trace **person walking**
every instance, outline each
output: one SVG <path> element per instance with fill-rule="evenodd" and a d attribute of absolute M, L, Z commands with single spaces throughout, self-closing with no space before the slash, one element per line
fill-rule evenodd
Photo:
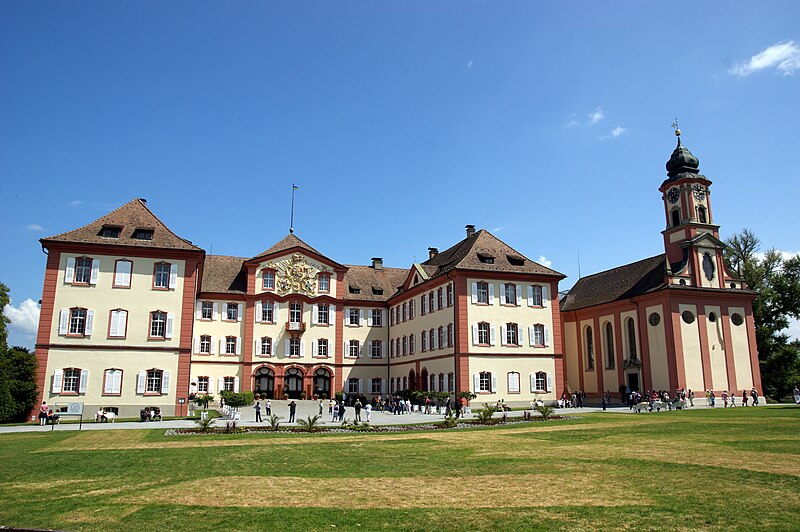
<path fill-rule="evenodd" d="M 296 406 L 297 406 L 294 400 L 292 400 L 289 404 L 289 418 L 288 422 L 290 423 L 294 423 L 295 422 L 296 410 Z"/>
<path fill-rule="evenodd" d="M 752 398 L 752 402 L 753 406 L 758 406 L 759 402 L 758 401 L 758 394 L 755 388 L 756 387 L 753 387 L 750 393 Z"/>
<path fill-rule="evenodd" d="M 345 416 L 346 410 L 344 401 L 342 401 L 339 405 L 339 421 L 343 422 L 345 418 Z"/>
<path fill-rule="evenodd" d="M 724 408 L 727 408 L 728 406 L 728 399 L 729 399 L 727 391 L 725 389 L 722 394 L 722 398 L 724 406 Z"/>
<path fill-rule="evenodd" d="M 322 399 L 320 399 L 319 402 L 319 410 L 318 415 L 321 417 L 323 413 L 324 404 Z"/>
<path fill-rule="evenodd" d="M 690 388 L 688 391 L 688 396 L 691 408 L 692 407 L 694 407 L 694 401 L 693 403 L 694 397 L 694 393 Z"/>
<path fill-rule="evenodd" d="M 262 422 L 261 411 L 261 407 L 260 402 L 256 402 L 255 407 L 254 405 L 255 413 L 255 421 L 258 422 Z"/>
<path fill-rule="evenodd" d="M 793 391 L 793 396 L 795 404 L 800 404 L 800 389 L 796 386 L 794 386 Z"/>
<path fill-rule="evenodd" d="M 328 403 L 328 414 L 332 416 L 333 416 L 333 413 L 335 402 L 333 399 L 330 399 Z"/>
<path fill-rule="evenodd" d="M 744 407 L 747 407 L 748 405 L 748 398 L 747 391 L 745 390 L 743 390 L 742 395 L 742 403 Z"/>
<path fill-rule="evenodd" d="M 38 417 L 40 426 L 45 426 L 47 423 L 48 411 L 48 407 L 46 401 L 43 401 L 40 406 Z"/>
<path fill-rule="evenodd" d="M 735 403 L 736 401 L 736 395 L 735 391 L 732 391 L 732 392 L 730 395 L 731 408 L 733 408 L 737 405 Z"/>
<path fill-rule="evenodd" d="M 271 416 L 272 412 L 271 411 L 271 402 L 268 398 L 265 404 L 265 412 L 267 416 Z"/>
<path fill-rule="evenodd" d="M 370 422 L 372 411 L 372 405 L 371 403 L 367 403 L 365 407 L 366 417 L 366 422 Z"/>
<path fill-rule="evenodd" d="M 333 407 L 332 408 L 332 415 L 331 420 L 332 422 L 337 420 L 338 418 L 339 407 L 338 403 L 334 403 Z"/>
<path fill-rule="evenodd" d="M 607 394 L 603 394 L 602 399 L 602 410 L 605 411 L 607 410 L 608 401 L 607 396 Z"/>
<path fill-rule="evenodd" d="M 355 421 L 361 421 L 361 413 L 362 405 L 359 399 L 357 399 L 354 406 L 355 416 Z"/>

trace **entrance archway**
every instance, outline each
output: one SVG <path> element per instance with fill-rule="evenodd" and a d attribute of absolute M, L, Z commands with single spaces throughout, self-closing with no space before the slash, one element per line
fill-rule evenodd
<path fill-rule="evenodd" d="M 331 397 L 331 385 L 332 375 L 330 370 L 326 368 L 318 368 L 313 375 L 313 394 L 321 396 L 324 394 L 329 398 Z"/>
<path fill-rule="evenodd" d="M 299 399 L 302 391 L 303 391 L 303 370 L 296 368 L 289 368 L 284 373 L 284 394 L 293 399 Z"/>
<path fill-rule="evenodd" d="M 421 369 L 420 379 L 420 383 L 421 389 L 423 391 L 428 391 L 428 372 L 426 368 Z"/>
<path fill-rule="evenodd" d="M 409 371 L 408 382 L 408 390 L 411 391 L 417 390 L 417 387 L 415 371 L 413 369 Z"/>
<path fill-rule="evenodd" d="M 254 393 L 260 393 L 269 398 L 274 398 L 275 382 L 275 374 L 273 370 L 267 367 L 263 366 L 258 368 L 254 374 L 254 388 L 253 386 Z"/>

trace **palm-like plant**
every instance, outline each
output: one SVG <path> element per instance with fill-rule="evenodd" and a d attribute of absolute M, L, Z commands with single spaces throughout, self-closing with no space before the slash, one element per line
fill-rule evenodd
<path fill-rule="evenodd" d="M 273 414 L 268 419 L 270 427 L 271 430 L 276 431 L 279 429 L 280 421 L 283 417 Z"/>
<path fill-rule="evenodd" d="M 481 424 L 487 425 L 492 423 L 492 419 L 493 415 L 497 410 L 495 406 L 487 405 L 483 408 L 475 411 L 477 417 L 477 421 Z"/>
<path fill-rule="evenodd" d="M 302 431 L 313 432 L 319 430 L 319 426 L 321 417 L 322 416 L 317 415 L 313 416 L 310 416 L 306 419 L 300 419 L 297 421 L 298 425 Z"/>
<path fill-rule="evenodd" d="M 554 408 L 551 406 L 541 405 L 537 405 L 535 408 L 538 413 L 539 413 L 543 420 L 547 420 L 552 416 L 554 412 Z"/>

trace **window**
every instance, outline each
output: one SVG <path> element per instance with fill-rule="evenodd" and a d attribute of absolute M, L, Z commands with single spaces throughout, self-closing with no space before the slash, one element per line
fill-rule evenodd
<path fill-rule="evenodd" d="M 162 393 L 162 387 L 163 371 L 156 369 L 151 369 L 146 372 L 146 376 L 145 393 L 152 394 L 158 394 Z"/>
<path fill-rule="evenodd" d="M 494 264 L 494 257 L 489 255 L 481 254 L 479 252 L 478 257 L 481 263 L 488 264 Z"/>
<path fill-rule="evenodd" d="M 524 266 L 525 264 L 525 258 L 510 255 L 506 255 L 507 259 L 509 263 L 510 264 L 514 266 Z"/>
<path fill-rule="evenodd" d="M 447 299 L 447 306 L 449 307 L 453 305 L 453 286 L 452 284 L 448 284 L 446 289 Z"/>
<path fill-rule="evenodd" d="M 359 379 L 357 378 L 349 378 L 348 381 L 348 393 L 351 394 L 356 394 L 360 393 L 359 386 Z"/>
<path fill-rule="evenodd" d="M 348 356 L 352 358 L 357 358 L 359 355 L 359 341 L 357 340 L 351 340 L 349 341 L 348 352 Z"/>
<path fill-rule="evenodd" d="M 348 321 L 349 325 L 354 326 L 360 326 L 360 310 L 357 308 L 350 308 L 348 314 Z"/>
<path fill-rule="evenodd" d="M 448 379 L 447 381 L 448 385 L 448 389 L 445 391 L 452 392 L 453 392 L 455 386 L 454 382 L 455 380 L 453 371 L 448 374 Z"/>
<path fill-rule="evenodd" d="M 432 351 L 436 349 L 437 348 L 436 339 L 436 333 L 434 329 L 430 329 L 429 332 L 429 349 Z"/>
<path fill-rule="evenodd" d="M 202 377 L 198 377 L 198 393 L 208 394 L 209 390 L 209 377 L 205 376 L 200 376 Z"/>
<path fill-rule="evenodd" d="M 518 338 L 518 327 L 516 323 L 506 323 L 506 345 L 515 346 L 519 345 Z"/>
<path fill-rule="evenodd" d="M 396 319 L 397 307 L 395 307 L 390 309 L 390 324 L 392 325 L 396 324 Z"/>
<path fill-rule="evenodd" d="M 532 341 L 534 346 L 541 347 L 545 345 L 545 328 L 543 324 L 535 324 L 532 328 Z"/>
<path fill-rule="evenodd" d="M 400 389 L 404 390 L 408 389 L 408 377 L 406 376 L 405 375 L 402 379 L 402 388 Z"/>
<path fill-rule="evenodd" d="M 238 303 L 226 303 L 226 319 L 229 321 L 238 321 Z"/>
<path fill-rule="evenodd" d="M 731 316 L 731 322 L 736 326 L 740 326 L 744 323 L 744 319 L 741 314 L 737 313 L 733 313 Z"/>
<path fill-rule="evenodd" d="M 489 286 L 487 282 L 477 282 L 477 303 L 482 304 L 489 304 Z"/>
<path fill-rule="evenodd" d="M 262 312 L 261 321 L 268 323 L 275 323 L 275 319 L 274 304 L 273 302 L 264 302 L 262 305 Z"/>
<path fill-rule="evenodd" d="M 516 290 L 516 285 L 508 283 L 504 285 L 505 304 L 508 305 L 517 305 Z"/>
<path fill-rule="evenodd" d="M 413 333 L 409 335 L 409 353 L 413 355 L 415 352 L 415 345 L 416 341 L 415 333 L 414 335 Z"/>
<path fill-rule="evenodd" d="M 429 310 L 431 313 L 435 311 L 437 309 L 436 305 L 435 292 L 430 292 L 428 295 Z"/>
<path fill-rule="evenodd" d="M 327 339 L 319 339 L 317 342 L 317 351 L 316 356 L 319 358 L 329 358 L 329 347 Z"/>
<path fill-rule="evenodd" d="M 409 319 L 414 319 L 415 315 L 415 301 L 416 300 L 412 299 L 408 302 L 409 306 Z"/>
<path fill-rule="evenodd" d="M 438 340 L 437 340 L 439 348 L 442 349 L 446 346 L 445 329 L 442 325 L 438 329 Z"/>
<path fill-rule="evenodd" d="M 330 274 L 320 273 L 318 276 L 318 291 L 326 293 L 330 291 Z"/>
<path fill-rule="evenodd" d="M 328 304 L 319 304 L 318 309 L 317 324 L 329 324 L 329 308 L 330 308 Z"/>
<path fill-rule="evenodd" d="M 537 372 L 534 376 L 534 391 L 547 391 L 546 386 L 546 372 Z"/>
<path fill-rule="evenodd" d="M 594 370 L 594 351 L 592 329 L 589 325 L 585 331 L 586 344 L 585 347 L 586 356 L 587 370 Z"/>
<path fill-rule="evenodd" d="M 607 322 L 605 325 L 606 349 L 606 369 L 612 369 L 615 367 L 614 348 L 614 340 L 613 327 L 611 323 Z"/>
<path fill-rule="evenodd" d="M 115 266 L 113 286 L 117 288 L 130 288 L 131 284 L 132 265 L 132 261 L 123 259 L 115 261 Z"/>
<path fill-rule="evenodd" d="M 425 331 L 424 331 L 420 334 L 421 346 L 421 351 L 423 352 L 427 351 L 427 335 Z"/>
<path fill-rule="evenodd" d="M 382 319 L 383 315 L 382 309 L 371 309 L 372 323 L 372 327 L 383 327 Z"/>
<path fill-rule="evenodd" d="M 121 228 L 118 226 L 103 226 L 100 232 L 99 236 L 106 238 L 112 238 L 116 239 L 120 237 Z"/>
<path fill-rule="evenodd" d="M 651 326 L 655 326 L 659 325 L 661 319 L 659 314 L 654 312 L 655 313 L 651 313 L 648 320 Z"/>
<path fill-rule="evenodd" d="M 262 277 L 262 288 L 265 290 L 275 290 L 275 274 L 274 270 L 263 270 Z"/>
<path fill-rule="evenodd" d="M 680 223 L 681 222 L 680 217 L 680 213 L 679 209 L 674 209 L 671 213 L 671 222 L 673 227 L 677 227 Z"/>
<path fill-rule="evenodd" d="M 382 288 L 379 288 L 374 286 L 373 285 L 372 290 L 373 295 L 383 295 L 384 292 Z"/>
<path fill-rule="evenodd" d="M 478 382 L 479 384 L 478 388 L 478 392 L 491 393 L 492 391 L 492 377 L 491 373 L 487 372 L 479 372 L 479 378 Z"/>
<path fill-rule="evenodd" d="M 401 356 L 401 339 L 398 337 L 395 341 L 395 352 L 396 356 Z"/>
<path fill-rule="evenodd" d="M 382 358 L 383 356 L 382 341 L 378 340 L 373 340 L 371 343 L 371 358 Z"/>
<path fill-rule="evenodd" d="M 223 390 L 228 391 L 234 392 L 235 390 L 235 377 L 231 377 L 229 376 L 223 378 Z"/>
<path fill-rule="evenodd" d="M 103 395 L 121 395 L 121 387 L 123 372 L 121 369 L 111 368 L 113 369 L 105 369 L 104 374 Z"/>
<path fill-rule="evenodd" d="M 133 234 L 133 238 L 137 240 L 153 240 L 154 230 L 152 229 L 137 228 Z"/>
<path fill-rule="evenodd" d="M 201 319 L 209 320 L 213 319 L 213 303 L 210 301 L 203 301 L 201 305 Z"/>
<path fill-rule="evenodd" d="M 454 335 L 453 324 L 448 324 L 447 327 L 447 346 L 449 347 L 453 347 L 454 343 Z"/>
<path fill-rule="evenodd" d="M 408 354 L 408 341 L 407 336 L 403 336 L 402 339 L 402 353 L 404 356 Z"/>
<path fill-rule="evenodd" d="M 542 295 L 543 293 L 542 286 L 538 285 L 531 285 L 532 292 L 531 305 L 539 307 L 543 306 L 543 302 Z"/>
<path fill-rule="evenodd" d="M 360 294 L 361 292 L 360 288 L 352 285 L 349 285 L 349 293 L 354 294 Z"/>
<path fill-rule="evenodd" d="M 290 323 L 297 324 L 302 321 L 302 311 L 303 307 L 302 303 L 298 302 L 291 302 L 289 306 L 289 319 Z"/>
<path fill-rule="evenodd" d="M 289 341 L 289 357 L 301 357 L 301 340 L 298 338 L 291 338 Z"/>
<path fill-rule="evenodd" d="M 403 322 L 407 321 L 408 317 L 408 306 L 406 301 L 402 305 L 402 320 Z"/>
<path fill-rule="evenodd" d="M 478 345 L 490 345 L 490 324 L 486 322 L 482 322 L 478 324 Z"/>
<path fill-rule="evenodd" d="M 445 389 L 445 375 L 442 373 L 440 373 L 438 379 L 439 383 L 439 387 L 438 390 L 441 391 L 449 391 Z"/>
<path fill-rule="evenodd" d="M 431 373 L 429 377 L 429 382 L 428 391 L 436 391 L 436 387 L 437 379 L 435 374 Z"/>
<path fill-rule="evenodd" d="M 426 315 L 427 313 L 427 300 L 425 295 L 420 296 L 421 315 Z"/>
<path fill-rule="evenodd" d="M 225 354 L 236 354 L 237 348 L 237 337 L 233 336 L 227 336 L 225 339 Z"/>
<path fill-rule="evenodd" d="M 207 335 L 201 335 L 200 337 L 199 352 L 203 354 L 211 354 L 211 336 Z"/>
<path fill-rule="evenodd" d="M 272 356 L 272 339 L 269 337 L 262 337 L 260 344 L 261 349 L 260 350 L 260 354 L 263 356 Z"/>
<path fill-rule="evenodd" d="M 166 338 L 167 324 L 167 313 L 159 311 L 151 312 L 150 335 L 151 338 Z"/>
<path fill-rule="evenodd" d="M 160 289 L 170 289 L 170 279 L 171 265 L 168 263 L 156 263 L 154 267 L 154 274 L 153 287 Z"/>
<path fill-rule="evenodd" d="M 92 258 L 80 257 L 75 259 L 74 279 L 73 284 L 90 284 L 92 268 Z"/>
<path fill-rule="evenodd" d="M 78 308 L 74 308 L 69 310 L 69 325 L 68 334 L 71 336 L 82 336 L 87 335 L 87 319 L 88 313 L 87 309 Z"/>
<path fill-rule="evenodd" d="M 628 354 L 630 360 L 637 360 L 637 346 L 634 321 L 631 317 L 626 320 L 627 337 L 628 343 Z"/>
<path fill-rule="evenodd" d="M 699 223 L 707 223 L 706 207 L 702 206 L 698 206 L 697 210 Z"/>
<path fill-rule="evenodd" d="M 441 287 L 437 289 L 437 308 L 440 309 L 444 308 L 444 289 L 445 288 Z"/>
<path fill-rule="evenodd" d="M 81 369 L 71 368 L 63 369 L 63 380 L 62 393 L 72 393 L 76 394 L 79 393 L 79 388 L 81 373 Z"/>
<path fill-rule="evenodd" d="M 508 394 L 520 394 L 520 374 L 517 372 L 509 372 L 507 375 Z"/>
<path fill-rule="evenodd" d="M 382 379 L 378 378 L 374 378 L 372 379 L 371 380 L 371 392 L 374 396 L 375 395 L 383 393 L 382 386 Z"/>

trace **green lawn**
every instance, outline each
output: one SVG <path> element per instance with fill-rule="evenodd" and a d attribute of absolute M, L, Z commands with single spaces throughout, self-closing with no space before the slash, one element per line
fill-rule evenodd
<path fill-rule="evenodd" d="M 800 408 L 789 406 L 653 413 L 644 415 L 588 414 L 579 419 L 474 430 L 337 435 L 265 434 L 167 437 L 162 429 L 127 431 L 46 432 L 0 436 L 0 525 L 63 529 L 194 530 L 316 530 L 425 529 L 452 530 L 615 529 L 626 528 L 651 529 L 800 530 Z"/>

